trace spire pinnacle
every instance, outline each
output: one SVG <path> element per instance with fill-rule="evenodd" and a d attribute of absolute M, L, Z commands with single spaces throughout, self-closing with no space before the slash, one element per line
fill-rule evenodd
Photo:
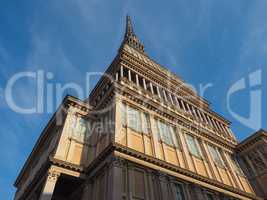
<path fill-rule="evenodd" d="M 126 17 L 126 29 L 124 38 L 123 43 L 123 44 L 127 44 L 132 47 L 141 52 L 144 52 L 144 46 L 135 34 L 133 28 L 132 22 L 130 17 L 128 14 Z"/>
<path fill-rule="evenodd" d="M 126 30 L 125 34 L 128 36 L 133 35 L 135 36 L 133 29 L 133 28 L 130 16 L 128 14 L 126 17 Z"/>

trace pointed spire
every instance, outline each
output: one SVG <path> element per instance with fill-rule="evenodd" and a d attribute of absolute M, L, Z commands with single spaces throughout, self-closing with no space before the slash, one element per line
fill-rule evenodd
<path fill-rule="evenodd" d="M 135 36 L 133 29 L 133 28 L 130 16 L 128 15 L 127 14 L 126 21 L 126 30 L 125 34 L 128 36 L 133 35 Z"/>
<path fill-rule="evenodd" d="M 128 15 L 127 14 L 126 21 L 126 29 L 124 38 L 123 43 L 123 44 L 127 44 L 132 47 L 141 52 L 144 52 L 144 46 L 135 34 L 133 28 L 130 16 Z"/>

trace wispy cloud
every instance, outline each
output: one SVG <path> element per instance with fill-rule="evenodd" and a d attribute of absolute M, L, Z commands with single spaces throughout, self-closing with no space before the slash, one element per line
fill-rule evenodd
<path fill-rule="evenodd" d="M 9 56 L 8 52 L 7 51 L 0 42 L 0 59 L 1 61 L 5 61 L 8 60 Z"/>
<path fill-rule="evenodd" d="M 28 54 L 28 56 L 26 60 L 26 65 L 28 70 L 34 70 L 43 69 L 47 71 L 51 71 L 56 73 L 60 73 L 64 72 L 64 78 L 67 79 L 73 77 L 72 74 L 74 71 L 78 76 L 81 75 L 81 74 L 78 67 L 77 69 L 71 62 L 65 54 L 64 51 L 60 45 L 61 44 L 54 43 L 55 41 L 48 37 L 43 37 L 35 33 L 33 33 L 32 38 L 32 45 L 31 49 Z"/>
<path fill-rule="evenodd" d="M 54 80 L 47 80 L 51 83 L 59 82 L 63 84 L 71 81 L 80 84 L 84 84 L 84 74 L 89 71 L 104 71 L 113 58 L 123 36 L 125 15 L 128 14 L 132 15 L 136 33 L 145 44 L 146 49 L 149 55 L 161 64 L 169 68 L 189 81 L 208 81 L 213 80 L 226 85 L 237 80 L 247 72 L 251 66 L 267 64 L 266 57 L 267 50 L 266 1 L 254 1 L 248 4 L 241 0 L 233 1 L 223 1 L 203 0 L 193 1 L 183 0 L 166 2 L 154 1 L 137 1 L 121 0 L 116 3 L 109 0 L 72 0 L 68 1 L 49 1 L 44 4 L 33 2 L 25 7 L 30 10 L 25 10 L 30 16 L 18 26 L 4 28 L 0 36 L 4 37 L 5 31 L 15 31 L 14 36 L 5 41 L 6 46 L 0 41 L 0 89 L 1 129 L 0 134 L 2 139 L 0 143 L 1 149 L 0 156 L 3 161 L 8 154 L 7 162 L 1 168 L 12 169 L 20 167 L 49 116 L 45 115 L 20 115 L 6 108 L 3 100 L 6 81 L 14 74 L 21 71 L 31 71 L 35 72 L 40 69 L 54 74 Z M 23 79 L 15 86 L 14 97 L 21 105 L 30 106 L 36 102 L 36 83 L 31 79 Z M 213 103 L 219 105 L 224 97 L 220 86 L 212 91 L 210 97 L 218 98 Z M 21 41 L 16 37 L 22 33 L 28 35 Z M 14 166 L 14 160 L 18 160 L 22 162 Z M 25 59 L 21 54 L 22 50 L 25 55 Z M 236 43 L 234 49 L 232 43 Z M 226 60 L 224 64 L 220 60 Z M 202 68 L 198 66 L 208 65 Z M 13 175 L 18 172 L 14 170 Z"/>
<path fill-rule="evenodd" d="M 7 66 L 11 58 L 11 57 L 6 49 L 1 43 L 0 41 L 0 76 L 1 74 L 2 78 L 7 79 L 8 77 L 8 71 L 7 73 L 8 69 Z"/>
<path fill-rule="evenodd" d="M 243 39 L 239 57 L 238 62 L 238 67 L 236 73 L 237 75 L 245 66 L 249 71 L 262 67 L 266 67 L 267 63 L 266 55 L 267 53 L 267 28 L 266 21 L 267 15 L 266 11 L 267 7 L 267 1 L 254 1 L 249 11 L 247 18 L 246 17 L 247 25 L 245 30 L 246 34 Z"/>
<path fill-rule="evenodd" d="M 0 109 L 4 107 L 5 105 L 5 104 L 4 101 L 5 103 L 4 96 L 4 90 L 2 86 L 1 85 L 0 83 Z"/>

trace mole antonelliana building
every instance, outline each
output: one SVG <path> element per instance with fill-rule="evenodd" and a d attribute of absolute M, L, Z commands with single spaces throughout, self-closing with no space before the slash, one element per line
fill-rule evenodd
<path fill-rule="evenodd" d="M 66 97 L 43 131 L 15 182 L 16 191 L 15 200 L 148 200 L 227 200 L 242 199 L 247 200 L 267 198 L 267 133 L 262 130 L 239 144 L 230 129 L 230 122 L 210 109 L 209 103 L 194 92 L 178 77 L 152 60 L 146 53 L 143 45 L 134 32 L 130 18 L 127 16 L 126 32 L 118 53 L 91 93 L 87 100 L 83 101 L 71 96 Z"/>

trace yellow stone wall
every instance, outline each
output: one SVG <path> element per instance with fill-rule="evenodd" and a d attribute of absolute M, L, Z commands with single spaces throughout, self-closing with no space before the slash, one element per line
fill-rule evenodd
<path fill-rule="evenodd" d="M 216 142 L 198 135 L 195 133 L 169 120 L 146 108 L 136 104 L 136 103 L 122 96 L 119 100 L 116 101 L 116 123 L 115 142 L 145 154 L 167 162 L 179 167 L 186 169 L 203 176 L 220 182 L 232 187 L 245 191 L 249 193 L 254 193 L 248 181 L 245 176 L 238 175 L 231 166 L 230 159 L 226 154 L 234 154 L 231 150 L 215 143 Z M 138 107 L 144 112 L 149 113 L 152 133 L 148 136 L 145 134 L 136 132 L 130 128 L 122 125 L 121 121 L 122 115 L 121 117 L 120 109 L 122 102 L 128 104 Z M 157 136 L 156 124 L 155 118 L 160 118 L 173 125 L 177 128 L 181 147 L 181 149 L 170 146 L 159 140 Z M 203 158 L 196 157 L 189 152 L 185 136 L 188 132 L 199 139 L 201 147 L 203 151 Z M 225 167 L 218 166 L 212 159 L 207 147 L 207 142 L 218 146 L 223 151 L 223 159 L 226 164 Z"/>

